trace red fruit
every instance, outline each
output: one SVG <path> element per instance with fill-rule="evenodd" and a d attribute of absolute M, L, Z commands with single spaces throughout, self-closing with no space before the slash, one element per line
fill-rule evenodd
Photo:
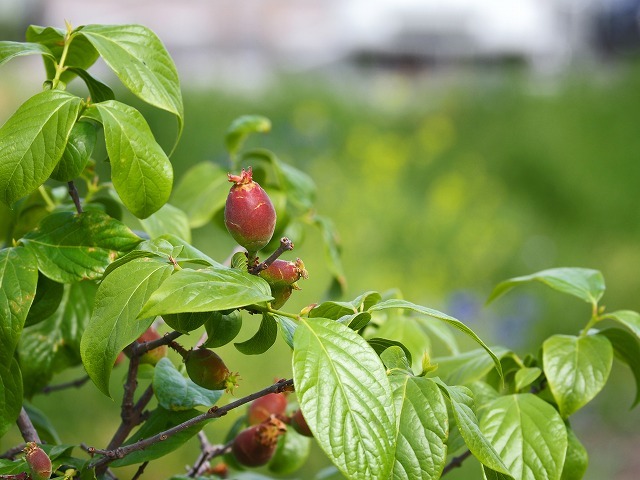
<path fill-rule="evenodd" d="M 295 262 L 293 262 L 277 259 L 266 269 L 259 273 L 271 286 L 281 286 L 292 285 L 301 278 L 308 279 L 308 273 L 301 259 L 297 258 Z"/>
<path fill-rule="evenodd" d="M 186 355 L 185 363 L 187 374 L 193 382 L 202 387 L 211 390 L 226 390 L 230 393 L 237 384 L 238 374 L 231 374 L 221 357 L 211 350 L 203 348 L 189 351 Z"/>
<path fill-rule="evenodd" d="M 30 468 L 31 480 L 42 480 L 49 479 L 52 473 L 52 464 L 50 459 L 46 453 L 34 442 L 28 442 L 24 450 L 26 454 L 26 460 Z"/>
<path fill-rule="evenodd" d="M 167 355 L 168 348 L 167 345 L 162 345 L 146 352 L 140 358 L 140 364 L 147 364 L 156 365 L 159 360 Z M 162 338 L 161 336 L 153 326 L 150 326 L 136 341 L 139 343 L 144 343 Z"/>
<path fill-rule="evenodd" d="M 280 393 L 270 393 L 253 401 L 248 408 L 248 421 L 249 425 L 255 425 L 263 422 L 269 419 L 274 414 L 276 417 L 284 415 L 287 405 L 287 400 L 284 394 Z"/>
<path fill-rule="evenodd" d="M 249 467 L 257 467 L 267 464 L 275 452 L 279 437 L 286 432 L 286 427 L 284 423 L 272 416 L 269 420 L 244 430 L 237 435 L 232 444 L 231 450 L 238 462 L 242 465 Z"/>
<path fill-rule="evenodd" d="M 234 183 L 227 197 L 224 213 L 225 224 L 229 232 L 240 245 L 247 249 L 251 258 L 271 240 L 275 229 L 276 219 L 276 211 L 268 195 L 257 183 L 252 180 L 252 171 L 250 167 L 246 172 L 243 168 L 241 176 L 228 174 L 229 181 Z"/>
<path fill-rule="evenodd" d="M 294 430 L 302 435 L 309 437 L 312 437 L 313 435 L 301 411 L 299 409 L 292 415 L 290 423 Z"/>

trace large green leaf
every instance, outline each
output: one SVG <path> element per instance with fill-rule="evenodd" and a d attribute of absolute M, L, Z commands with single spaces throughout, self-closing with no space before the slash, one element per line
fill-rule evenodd
<path fill-rule="evenodd" d="M 444 380 L 446 384 L 466 385 L 481 379 L 485 377 L 495 366 L 493 359 L 487 356 L 485 350 L 481 349 L 475 349 L 461 354 L 443 357 L 434 357 L 431 362 L 439 367 L 434 373 Z M 499 346 L 493 346 L 492 350 L 500 360 L 509 353 L 509 350 Z"/>
<path fill-rule="evenodd" d="M 410 302 L 400 299 L 390 299 L 374 305 L 369 310 L 369 312 L 380 311 L 395 308 L 408 309 L 436 319 L 441 320 L 461 331 L 470 337 L 481 346 L 492 358 L 497 371 L 502 377 L 502 368 L 499 359 L 491 349 L 468 327 L 463 323 L 455 318 L 433 309 L 414 304 Z"/>
<path fill-rule="evenodd" d="M 563 469 L 562 471 L 561 480 L 580 480 L 585 476 L 589 461 L 588 453 L 571 428 L 567 425 L 568 445 Z"/>
<path fill-rule="evenodd" d="M 225 136 L 225 144 L 227 149 L 231 155 L 235 155 L 242 146 L 243 143 L 249 134 L 254 133 L 265 133 L 271 131 L 271 121 L 266 117 L 258 115 L 245 115 L 235 119 L 230 125 Z"/>
<path fill-rule="evenodd" d="M 640 313 L 634 311 L 628 310 L 621 310 L 617 311 L 603 315 L 602 319 L 609 319 L 613 320 L 617 322 L 626 328 L 634 334 L 640 342 Z"/>
<path fill-rule="evenodd" d="M 52 52 L 44 46 L 37 43 L 6 41 L 0 41 L 0 65 L 1 65 L 18 56 L 36 54 L 45 55 L 53 57 Z"/>
<path fill-rule="evenodd" d="M 171 202 L 186 213 L 191 228 L 199 228 L 210 222 L 215 213 L 223 208 L 230 189 L 227 173 L 223 168 L 210 162 L 203 162 L 195 165 L 185 172 L 180 181 L 173 192 Z"/>
<path fill-rule="evenodd" d="M 23 399 L 23 389 L 21 372 L 18 363 L 15 358 L 10 358 L 7 363 L 0 364 L 0 438 L 13 426 L 21 411 Z"/>
<path fill-rule="evenodd" d="M 26 39 L 30 42 L 34 42 L 46 46 L 53 55 L 56 61 L 60 61 L 64 48 L 66 30 L 52 27 L 45 27 L 30 25 L 26 32 Z M 93 47 L 84 37 L 75 36 L 68 48 L 65 60 L 65 66 L 70 67 L 77 67 L 85 70 L 95 63 L 99 56 L 97 51 Z M 54 78 L 56 71 L 53 59 L 46 56 L 43 58 L 49 81 Z M 61 81 L 66 84 L 74 78 L 76 74 L 75 68 L 67 68 L 60 76 Z"/>
<path fill-rule="evenodd" d="M 265 352 L 274 344 L 277 337 L 278 330 L 276 321 L 272 315 L 264 313 L 258 330 L 251 338 L 243 342 L 233 344 L 241 353 L 247 355 L 257 355 Z"/>
<path fill-rule="evenodd" d="M 178 74 L 173 61 L 160 40 L 151 30 L 141 25 L 86 25 L 78 33 L 89 40 L 107 64 L 130 91 L 144 101 L 152 105 L 177 115 L 179 123 L 179 132 L 182 132 L 183 116 L 183 105 Z"/>
<path fill-rule="evenodd" d="M 601 272 L 596 270 L 580 268 L 557 268 L 541 271 L 530 275 L 517 277 L 507 280 L 497 285 L 489 297 L 487 303 L 492 301 L 499 297 L 515 286 L 525 283 L 536 281 L 541 282 L 558 291 L 572 295 L 592 304 L 597 304 L 605 290 L 605 283 Z"/>
<path fill-rule="evenodd" d="M 514 478 L 525 480 L 559 480 L 561 475 L 567 448 L 567 435 L 564 423 L 557 411 L 549 404 L 532 394 L 527 393 L 503 396 L 486 405 L 480 419 L 480 429 L 497 451 Z"/>
<path fill-rule="evenodd" d="M 54 374 L 81 363 L 80 352 L 80 345 L 81 337 L 89 320 L 97 287 L 94 282 L 77 282 L 65 286 L 62 298 L 58 307 L 54 314 L 36 325 L 25 328 L 19 345 L 20 364 L 24 381 L 24 391 L 26 397 L 31 397 L 48 385 Z"/>
<path fill-rule="evenodd" d="M 145 219 L 140 221 L 144 230 L 148 233 L 151 238 L 156 238 L 164 234 L 171 234 L 183 239 L 187 242 L 191 242 L 191 230 L 189 224 L 189 220 L 185 212 L 167 202 L 157 211 Z"/>
<path fill-rule="evenodd" d="M 52 172 L 50 177 L 56 180 L 67 182 L 72 180 L 81 174 L 90 158 L 94 148 L 97 138 L 97 130 L 94 124 L 86 121 L 76 122 L 71 131 L 66 148 L 60 160 Z"/>
<path fill-rule="evenodd" d="M 81 214 L 70 212 L 60 212 L 51 214 L 44 219 L 36 230 L 27 234 L 21 241 L 25 247 L 36 255 L 40 271 L 51 279 L 61 283 L 67 283 L 87 279 L 97 279 L 102 275 L 107 267 L 119 254 L 133 249 L 142 240 L 125 225 L 102 212 L 88 211 Z"/>
<path fill-rule="evenodd" d="M 91 101 L 95 103 L 102 102 L 109 100 L 115 100 L 115 95 L 113 91 L 109 86 L 94 78 L 84 69 L 75 67 L 71 67 L 66 70 L 73 72 L 84 81 L 89 91 Z"/>
<path fill-rule="evenodd" d="M 99 118 L 103 124 L 107 152 L 110 160 L 112 182 L 124 205 L 135 215 L 140 218 L 145 218 L 158 210 L 168 201 L 171 191 L 173 179 L 173 169 L 167 156 L 155 139 L 146 121 L 140 112 L 132 107 L 114 100 L 110 100 L 92 105 L 99 111 Z"/>
<path fill-rule="evenodd" d="M 627 330 L 618 328 L 607 328 L 597 334 L 607 338 L 612 344 L 616 358 L 628 365 L 635 379 L 636 387 L 636 394 L 631 407 L 635 407 L 640 401 L 640 343 L 635 335 Z"/>
<path fill-rule="evenodd" d="M 214 311 L 231 309 L 271 300 L 270 287 L 263 279 L 253 275 L 233 269 L 222 267 L 210 267 L 198 270 L 185 268 L 177 272 L 152 294 L 139 314 L 140 318 L 172 313 Z"/>
<path fill-rule="evenodd" d="M 223 390 L 208 390 L 197 385 L 189 379 L 184 377 L 174 366 L 170 359 L 164 357 L 156 365 L 154 370 L 153 385 L 154 393 L 160 406 L 165 409 L 177 411 L 182 410 L 188 410 L 198 406 L 212 407 L 216 403 L 222 395 Z"/>
<path fill-rule="evenodd" d="M 29 311 L 35 297 L 38 279 L 37 263 L 35 257 L 27 250 L 18 246 L 0 250 L 0 368 L 6 368 L 10 365 Z"/>
<path fill-rule="evenodd" d="M 70 132 L 76 120 L 81 104 L 80 98 L 64 91 L 56 90 L 47 90 L 35 95 L 21 105 L 0 129 L 0 200 L 9 205 L 38 188 L 50 175 L 64 152 Z"/>
<path fill-rule="evenodd" d="M 137 318 L 140 310 L 149 297 L 169 276 L 174 269 L 170 264 L 146 258 L 133 260 L 115 270 L 102 281 L 95 296 L 95 306 L 89 323 L 82 337 L 80 349 L 83 363 L 87 372 L 95 384 L 105 395 L 109 395 L 109 380 L 112 368 L 119 353 L 129 344 L 138 338 L 152 323 L 153 315 Z"/>
<path fill-rule="evenodd" d="M 182 333 L 187 334 L 203 325 L 216 314 L 220 312 L 183 312 L 185 313 L 163 315 L 163 319 L 168 326 L 173 329 Z"/>
<path fill-rule="evenodd" d="M 543 344 L 543 361 L 545 374 L 551 391 L 558 405 L 561 415 L 566 418 L 578 410 L 592 399 L 605 385 L 611 369 L 613 358 L 613 348 L 608 339 L 600 335 L 592 335 L 581 337 L 562 335 L 554 335 L 546 340 Z"/>
<path fill-rule="evenodd" d="M 451 403 L 452 413 L 461 435 L 469 450 L 483 465 L 501 474 L 508 475 L 508 478 L 512 478 L 510 473 L 503 461 L 487 438 L 485 437 L 480 429 L 474 410 L 474 402 L 471 391 L 468 388 L 460 386 L 449 386 L 445 384 L 438 379 L 434 380 Z"/>
<path fill-rule="evenodd" d="M 123 458 L 112 463 L 111 466 L 118 467 L 141 463 L 163 457 L 181 446 L 198 433 L 207 422 L 201 422 L 197 424 L 172 435 L 165 440 L 151 445 L 142 450 L 135 451 Z M 125 442 L 126 446 L 169 429 L 187 421 L 194 417 L 198 416 L 201 412 L 194 409 L 178 411 L 170 411 L 158 406 L 144 423 L 140 429 Z"/>
<path fill-rule="evenodd" d="M 347 327 L 334 321 L 319 318 L 313 319 L 302 318 L 295 332 L 294 339 L 293 370 L 294 382 L 301 409 L 309 426 L 320 446 L 341 471 L 349 478 L 388 479 L 394 462 L 394 439 L 395 415 L 391 389 L 384 366 L 375 352 L 364 339 Z"/>
<path fill-rule="evenodd" d="M 436 479 L 440 478 L 447 456 L 447 448 L 445 443 L 448 436 L 447 409 L 444 397 L 436 383 L 426 378 L 400 374 L 390 375 L 396 409 L 396 444 L 395 461 L 393 471 L 393 479 L 419 480 Z"/>
<path fill-rule="evenodd" d="M 35 297 L 25 321 L 25 327 L 36 324 L 52 315 L 57 309 L 62 299 L 64 291 L 64 284 L 56 282 L 39 273 L 37 288 Z"/>

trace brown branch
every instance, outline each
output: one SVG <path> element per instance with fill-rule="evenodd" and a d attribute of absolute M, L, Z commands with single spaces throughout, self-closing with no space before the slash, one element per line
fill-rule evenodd
<path fill-rule="evenodd" d="M 9 449 L 5 452 L 1 454 L 0 453 L 0 458 L 9 459 L 9 460 L 13 460 L 15 459 L 17 455 L 23 453 L 24 449 L 26 445 L 25 443 L 18 445 Z"/>
<path fill-rule="evenodd" d="M 132 414 L 127 421 L 122 422 L 112 438 L 107 448 L 109 451 L 122 445 L 132 430 L 143 421 L 144 416 L 143 411 L 153 396 L 153 389 L 150 385 L 141 396 L 132 409 Z"/>
<path fill-rule="evenodd" d="M 29 442 L 42 443 L 38 434 L 33 424 L 26 411 L 23 407 L 18 418 L 16 422 L 20 431 L 25 442 Z"/>
<path fill-rule="evenodd" d="M 46 394 L 70 388 L 79 388 L 89 381 L 90 377 L 89 376 L 85 376 L 76 380 L 63 383 L 55 385 L 48 385 L 44 387 L 41 391 L 41 393 Z"/>
<path fill-rule="evenodd" d="M 177 331 L 173 331 L 168 333 L 167 333 L 160 338 L 155 340 L 144 342 L 135 342 L 128 347 L 127 347 L 129 352 L 131 356 L 140 356 L 146 353 L 151 350 L 164 345 L 168 345 L 177 338 L 183 334 Z"/>
<path fill-rule="evenodd" d="M 264 261 L 256 265 L 249 265 L 248 272 L 252 274 L 257 275 L 262 271 L 266 269 L 277 259 L 286 251 L 293 250 L 294 246 L 293 242 L 285 236 L 280 239 L 280 244 L 278 248 Z"/>
<path fill-rule="evenodd" d="M 206 412 L 167 430 L 147 438 L 142 439 L 135 443 L 118 447 L 119 448 L 104 450 L 92 449 L 93 452 L 104 455 L 89 466 L 98 468 L 106 465 L 115 460 L 123 458 L 132 452 L 142 450 L 156 443 L 167 440 L 171 436 L 184 430 L 207 420 L 221 417 L 225 415 L 230 411 L 254 400 L 270 393 L 279 393 L 285 391 L 290 391 L 293 385 L 293 379 L 281 381 L 252 394 L 239 399 L 222 407 L 213 406 Z"/>
<path fill-rule="evenodd" d="M 132 480 L 136 480 L 140 478 L 149 462 L 150 461 L 145 461 L 147 462 L 142 463 L 139 467 L 135 474 L 132 478 Z"/>
<path fill-rule="evenodd" d="M 471 451 L 467 450 L 467 451 L 451 460 L 448 465 L 445 466 L 442 472 L 441 477 L 445 475 L 455 468 L 459 468 L 466 459 L 472 455 Z"/>
<path fill-rule="evenodd" d="M 78 214 L 84 213 L 83 212 L 83 211 L 80 201 L 79 195 L 77 190 L 73 181 L 69 181 L 68 184 L 68 192 L 72 199 L 76 208 Z"/>
<path fill-rule="evenodd" d="M 201 452 L 198 458 L 186 476 L 189 477 L 194 478 L 205 473 L 209 467 L 209 461 L 217 456 L 224 455 L 230 451 L 233 440 L 224 445 L 211 445 L 208 440 L 204 432 L 200 431 L 198 435 L 201 447 Z"/>
<path fill-rule="evenodd" d="M 0 479 L 5 480 L 30 480 L 30 477 L 31 478 L 29 474 L 25 472 L 17 474 L 14 474 L 0 475 Z"/>

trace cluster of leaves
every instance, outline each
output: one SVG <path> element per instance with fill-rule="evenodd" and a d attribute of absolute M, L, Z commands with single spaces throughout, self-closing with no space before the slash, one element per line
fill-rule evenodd
<path fill-rule="evenodd" d="M 329 300 L 295 313 L 272 309 L 269 283 L 249 271 L 241 253 L 226 267 L 190 244 L 191 229 L 220 222 L 228 187 L 226 169 L 211 163 L 200 163 L 187 172 L 172 194 L 172 166 L 139 111 L 116 100 L 112 90 L 86 72 L 100 55 L 128 89 L 146 102 L 175 114 L 182 131 L 182 105 L 176 68 L 158 38 L 144 26 L 87 26 L 71 29 L 29 27 L 26 43 L 0 42 L 0 63 L 19 55 L 42 54 L 47 73 L 44 91 L 28 99 L 0 129 L 0 199 L 12 208 L 12 218 L 3 233 L 8 246 L 0 251 L 0 436 L 5 434 L 23 411 L 23 402 L 44 389 L 56 373 L 81 363 L 97 388 L 107 396 L 114 363 L 122 350 L 135 350 L 136 339 L 160 316 L 172 331 L 171 338 L 205 329 L 204 347 L 217 348 L 235 340 L 246 312 L 262 316 L 255 336 L 234 346 L 245 355 L 260 355 L 273 346 L 279 333 L 292 351 L 293 383 L 300 408 L 316 441 L 342 474 L 353 479 L 437 479 L 470 454 L 480 460 L 485 478 L 581 479 L 587 465 L 587 455 L 567 421 L 605 386 L 615 354 L 632 368 L 640 384 L 640 314 L 629 311 L 607 313 L 598 305 L 605 288 L 601 273 L 584 269 L 554 269 L 500 283 L 490 300 L 524 282 L 538 281 L 590 303 L 593 314 L 579 336 L 553 335 L 542 344 L 541 354 L 522 358 L 505 348 L 488 346 L 462 322 L 442 312 L 406 301 L 396 295 L 367 292 L 350 301 Z M 150 391 L 158 404 L 145 416 L 133 408 L 138 420 L 123 437 L 93 459 L 75 456 L 73 446 L 61 445 L 48 421 L 28 404 L 24 412 L 53 446 L 45 447 L 60 478 L 79 472 L 83 479 L 103 474 L 105 468 L 137 464 L 161 458 L 198 433 L 207 422 L 252 400 L 248 397 L 219 406 L 223 393 L 196 386 L 167 358 L 154 366 Z M 330 221 L 314 212 L 315 187 L 311 178 L 262 149 L 243 151 L 243 142 L 248 134 L 270 130 L 268 119 L 250 115 L 234 121 L 225 137 L 232 170 L 251 161 L 257 178 L 273 200 L 279 217 L 274 239 L 285 235 L 298 242 L 306 225 L 319 226 L 327 251 L 327 266 L 334 278 L 329 294 L 339 294 L 344 286 L 338 243 Z M 110 183 L 98 180 L 91 155 L 99 131 L 103 133 L 111 170 Z M 85 82 L 91 96 L 88 101 L 65 91 L 65 85 L 76 76 Z M 134 354 L 130 363 L 123 412 L 132 401 L 138 364 Z M 26 471 L 24 458 L 0 460 L 0 476 Z M 479 344 L 479 350 L 460 353 L 453 331 L 458 330 Z M 122 221 L 123 208 L 138 217 L 145 233 L 136 233 Z M 431 360 L 424 352 L 436 341 L 450 349 L 448 356 Z M 595 329 L 605 319 L 619 323 L 617 328 Z M 48 179 L 68 182 L 67 187 L 55 187 Z M 73 182 L 84 181 L 82 199 Z"/>

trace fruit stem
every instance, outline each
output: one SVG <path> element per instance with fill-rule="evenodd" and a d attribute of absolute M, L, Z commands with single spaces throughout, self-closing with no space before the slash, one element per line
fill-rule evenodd
<path fill-rule="evenodd" d="M 264 307 L 260 305 L 252 305 L 247 309 L 251 311 L 256 311 L 262 313 L 267 313 L 276 314 L 285 317 L 290 318 L 297 321 L 300 320 L 300 316 L 298 314 L 294 314 L 275 309 L 271 308 L 270 306 Z"/>
<path fill-rule="evenodd" d="M 180 344 L 175 341 L 172 341 L 167 345 L 179 354 L 184 359 L 182 360 L 186 360 L 188 356 L 190 351 L 181 346 Z"/>
<path fill-rule="evenodd" d="M 248 270 L 250 274 L 258 275 L 261 271 L 265 270 L 277 259 L 286 251 L 293 250 L 294 246 L 293 242 L 285 236 L 280 239 L 280 244 L 278 248 L 264 261 L 256 265 L 251 266 L 251 258 L 248 264 L 249 265 Z"/>

